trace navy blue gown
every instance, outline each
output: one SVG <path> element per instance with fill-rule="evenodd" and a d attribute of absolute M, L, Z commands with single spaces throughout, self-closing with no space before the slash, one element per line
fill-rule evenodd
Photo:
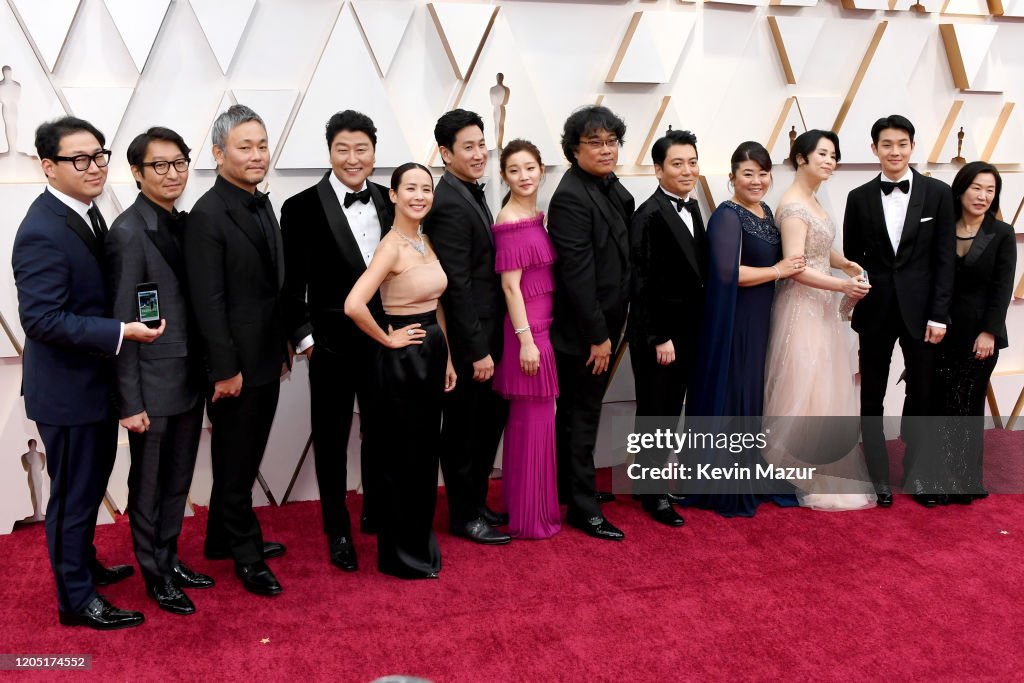
<path fill-rule="evenodd" d="M 763 219 L 733 201 L 726 200 L 712 215 L 708 224 L 709 262 L 705 305 L 695 380 L 690 386 L 686 409 L 687 416 L 714 417 L 747 417 L 752 419 L 721 424 L 705 419 L 696 423 L 702 428 L 715 426 L 726 431 L 758 432 L 763 408 L 765 364 L 772 304 L 775 290 L 775 281 L 749 287 L 738 287 L 739 266 L 770 267 L 782 258 L 781 237 L 769 207 L 762 201 Z M 760 496 L 756 479 L 748 481 L 729 481 L 722 485 L 729 493 L 716 492 L 719 482 L 710 482 L 693 501 L 694 505 L 715 510 L 724 516 L 752 516 L 761 500 L 769 499 L 780 505 L 797 505 L 796 497 L 791 495 Z M 759 451 L 751 450 L 742 453 L 714 452 L 704 454 L 721 466 L 750 465 L 761 461 Z"/>

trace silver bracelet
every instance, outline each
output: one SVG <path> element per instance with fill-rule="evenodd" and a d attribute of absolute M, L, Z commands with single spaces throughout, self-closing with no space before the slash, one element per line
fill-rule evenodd
<path fill-rule="evenodd" d="M 522 335 L 521 334 L 531 330 L 531 328 L 529 324 L 528 323 L 525 327 L 519 328 L 514 328 L 514 332 L 516 336 Z"/>
<path fill-rule="evenodd" d="M 775 270 L 777 275 L 775 280 L 778 281 L 782 276 L 780 269 L 775 265 L 770 266 Z"/>

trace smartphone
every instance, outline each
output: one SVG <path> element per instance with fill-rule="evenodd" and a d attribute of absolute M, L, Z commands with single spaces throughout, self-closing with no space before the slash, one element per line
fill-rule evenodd
<path fill-rule="evenodd" d="M 154 282 L 141 283 L 136 285 L 138 314 L 138 321 L 144 323 L 147 327 L 154 328 L 158 328 L 161 323 L 161 318 L 159 304 L 158 285 Z"/>

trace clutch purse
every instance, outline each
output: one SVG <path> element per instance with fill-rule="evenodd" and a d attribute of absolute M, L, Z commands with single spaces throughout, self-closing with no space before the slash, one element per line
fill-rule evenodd
<path fill-rule="evenodd" d="M 850 321 L 852 318 L 852 313 L 855 306 L 856 306 L 857 300 L 853 299 L 847 295 L 844 295 L 840 301 L 839 310 L 841 319 L 845 321 Z M 860 277 L 866 283 L 868 283 L 868 276 L 867 272 L 862 270 Z"/>

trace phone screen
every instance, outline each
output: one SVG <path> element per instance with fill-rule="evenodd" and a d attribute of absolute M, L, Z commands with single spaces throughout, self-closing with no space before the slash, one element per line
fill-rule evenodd
<path fill-rule="evenodd" d="M 160 317 L 158 291 L 154 290 L 146 290 L 137 292 L 139 321 L 143 323 L 159 323 Z"/>

